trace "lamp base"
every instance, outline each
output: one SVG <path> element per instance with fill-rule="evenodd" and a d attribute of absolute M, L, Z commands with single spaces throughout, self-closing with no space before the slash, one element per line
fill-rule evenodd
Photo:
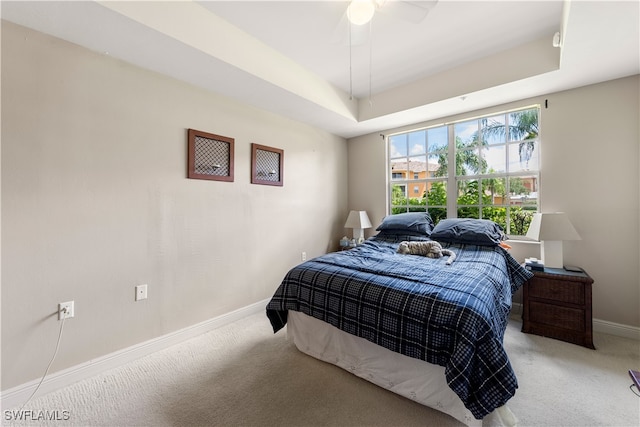
<path fill-rule="evenodd" d="M 541 258 L 543 263 L 545 267 L 552 268 L 563 268 L 563 258 L 562 241 L 541 241 Z"/>
<path fill-rule="evenodd" d="M 358 229 L 354 228 L 353 231 L 353 237 L 358 244 L 362 243 L 364 240 L 364 229 Z"/>

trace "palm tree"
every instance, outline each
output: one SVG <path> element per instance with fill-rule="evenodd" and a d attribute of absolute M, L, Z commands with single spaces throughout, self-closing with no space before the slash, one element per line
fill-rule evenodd
<path fill-rule="evenodd" d="M 462 176 L 467 175 L 467 170 L 474 174 L 485 173 L 488 167 L 486 159 L 478 155 L 478 151 L 474 148 L 480 145 L 487 146 L 486 142 L 478 139 L 476 133 L 471 140 L 465 143 L 459 136 L 455 137 L 456 146 L 455 155 L 455 162 L 456 176 Z M 433 176 L 447 176 L 448 172 L 448 156 L 446 152 L 438 155 L 438 162 L 440 166 Z M 458 190 L 461 195 L 474 190 L 467 187 L 474 181 L 467 181 L 463 180 L 458 182 Z"/>
<path fill-rule="evenodd" d="M 456 145 L 455 160 L 456 176 L 460 176 L 467 175 L 466 169 L 468 169 L 475 174 L 486 172 L 487 164 L 486 160 L 478 155 L 477 151 L 472 148 L 478 145 L 477 135 L 474 135 L 473 139 L 465 144 L 460 138 L 461 137 L 456 136 Z M 440 166 L 437 171 L 435 171 L 434 176 L 447 176 L 448 172 L 448 156 L 446 152 L 438 155 L 438 162 Z M 482 145 L 486 145 L 486 142 L 481 142 Z"/>
<path fill-rule="evenodd" d="M 482 127 L 482 134 L 487 137 L 494 136 L 499 138 L 506 139 L 507 130 L 511 141 L 519 140 L 523 141 L 519 145 L 519 155 L 521 166 L 524 162 L 524 168 L 528 170 L 528 163 L 532 156 L 535 145 L 535 140 L 538 136 L 538 113 L 536 109 L 531 109 L 509 114 L 509 125 L 494 121 L 484 123 Z"/>

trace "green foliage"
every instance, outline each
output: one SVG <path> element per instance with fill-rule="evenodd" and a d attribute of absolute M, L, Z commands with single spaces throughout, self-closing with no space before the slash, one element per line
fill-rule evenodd
<path fill-rule="evenodd" d="M 446 206 L 447 200 L 446 186 L 443 181 L 439 181 L 431 183 L 430 191 L 426 195 L 427 201 L 430 206 Z"/>
<path fill-rule="evenodd" d="M 531 109 L 522 111 L 514 112 L 509 115 L 509 125 L 506 126 L 502 123 L 495 121 L 490 121 L 482 125 L 482 134 L 488 137 L 496 137 L 504 139 L 508 135 L 510 141 L 514 141 L 523 140 L 519 144 L 519 155 L 520 161 L 524 168 L 528 168 L 528 163 L 531 157 L 535 147 L 535 139 L 539 136 L 538 117 L 538 109 Z"/>
<path fill-rule="evenodd" d="M 483 218 L 496 222 L 499 226 L 500 225 L 506 232 L 507 228 L 506 220 L 507 216 L 507 207 L 484 207 L 482 213 L 483 211 Z"/>
<path fill-rule="evenodd" d="M 535 211 L 521 208 L 522 207 L 512 207 L 510 213 L 511 224 L 510 230 L 510 234 L 519 235 L 525 235 L 528 229 Z"/>
<path fill-rule="evenodd" d="M 480 200 L 479 184 L 478 180 L 472 180 L 468 181 L 459 181 L 459 193 L 463 194 L 459 195 L 457 201 L 458 205 L 475 205 L 479 204 Z"/>
<path fill-rule="evenodd" d="M 510 178 L 509 185 L 511 194 L 530 194 L 530 190 L 527 188 L 525 186 L 522 179 L 518 177 L 514 177 L 516 178 Z"/>
<path fill-rule="evenodd" d="M 494 221 L 504 229 L 508 234 L 517 235 L 525 235 L 535 212 L 535 207 L 529 208 L 518 206 L 491 206 L 492 196 L 488 194 L 482 194 L 482 210 L 478 205 L 480 194 L 477 180 L 469 182 L 457 200 L 459 207 L 457 211 L 457 218 L 480 218 Z M 428 211 L 435 223 L 447 217 L 446 207 L 447 203 L 446 184 L 442 182 L 433 182 L 429 191 L 423 198 L 405 198 L 402 192 L 396 193 L 400 197 L 394 197 L 394 205 L 392 209 L 392 214 L 396 214 L 408 212 L 421 212 Z M 507 227 L 507 213 L 509 211 L 510 227 Z"/>
<path fill-rule="evenodd" d="M 486 145 L 475 138 L 471 141 L 464 143 L 460 137 L 456 136 L 455 166 L 456 172 L 456 176 L 462 176 L 467 175 L 467 170 L 468 170 L 475 174 L 480 173 L 484 173 L 487 169 L 487 163 L 485 159 L 479 156 L 474 148 L 480 145 Z M 438 162 L 440 166 L 433 176 L 447 176 L 448 172 L 448 155 L 445 151 L 438 155 Z"/>
<path fill-rule="evenodd" d="M 508 206 L 507 198 L 506 177 L 458 180 L 457 197 L 457 218 L 482 218 L 497 222 L 508 234 L 525 236 L 533 215 L 537 208 L 537 202 L 528 207 L 526 197 L 523 198 L 523 206 Z M 528 164 L 535 147 L 535 140 L 538 136 L 538 109 L 532 109 L 510 113 L 507 126 L 497 121 L 483 121 L 481 130 L 465 143 L 456 135 L 455 167 L 457 176 L 461 177 L 470 174 L 484 174 L 489 173 L 486 160 L 478 155 L 477 146 L 487 146 L 486 138 L 493 136 L 512 141 L 520 141 L 519 148 L 520 162 Z M 430 182 L 430 189 L 421 198 L 407 198 L 399 185 L 392 188 L 392 213 L 415 212 L 428 210 L 435 223 L 447 217 L 447 181 Z M 531 192 L 524 184 L 522 178 L 512 176 L 509 180 L 509 194 L 527 196 Z M 433 174 L 437 177 L 448 177 L 448 155 L 446 150 L 438 154 L 439 169 Z M 506 206 L 494 206 L 495 197 L 499 197 Z"/>
<path fill-rule="evenodd" d="M 499 177 L 501 178 L 483 178 L 482 183 L 483 191 L 489 193 L 492 198 L 497 195 L 502 197 L 506 197 L 506 185 L 505 178 Z M 492 173 L 495 171 L 491 170 L 488 172 Z"/>
<path fill-rule="evenodd" d="M 428 211 L 433 221 L 437 224 L 440 220 L 445 219 L 446 219 L 447 215 L 447 213 L 446 208 L 433 208 L 429 207 Z"/>
<path fill-rule="evenodd" d="M 404 193 L 399 185 L 394 185 L 392 188 L 392 200 L 400 199 L 404 198 Z"/>
<path fill-rule="evenodd" d="M 435 182 L 431 184 L 431 190 L 421 198 L 406 198 L 401 189 L 396 190 L 397 185 L 392 189 L 393 199 L 393 206 L 391 210 L 392 214 L 396 214 L 408 212 L 421 212 L 428 211 L 435 223 L 447 217 L 446 204 L 446 187 L 444 182 Z"/>

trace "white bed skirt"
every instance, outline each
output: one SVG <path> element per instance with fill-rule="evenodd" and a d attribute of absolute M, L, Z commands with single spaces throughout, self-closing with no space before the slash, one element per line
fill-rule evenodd
<path fill-rule="evenodd" d="M 435 365 L 394 352 L 363 339 L 340 330 L 331 325 L 299 312 L 288 311 L 287 334 L 299 350 L 313 357 L 340 367 L 379 386 L 429 407 L 445 413 L 469 426 L 516 426 L 517 419 L 506 405 L 497 409 L 482 420 L 476 420 L 459 398 L 447 385 L 443 367 Z"/>

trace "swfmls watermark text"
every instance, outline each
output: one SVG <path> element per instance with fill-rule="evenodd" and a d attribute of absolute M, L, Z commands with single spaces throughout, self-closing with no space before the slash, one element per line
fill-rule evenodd
<path fill-rule="evenodd" d="M 66 410 L 4 410 L 4 420 L 7 421 L 66 421 L 70 419 L 70 411 Z"/>

